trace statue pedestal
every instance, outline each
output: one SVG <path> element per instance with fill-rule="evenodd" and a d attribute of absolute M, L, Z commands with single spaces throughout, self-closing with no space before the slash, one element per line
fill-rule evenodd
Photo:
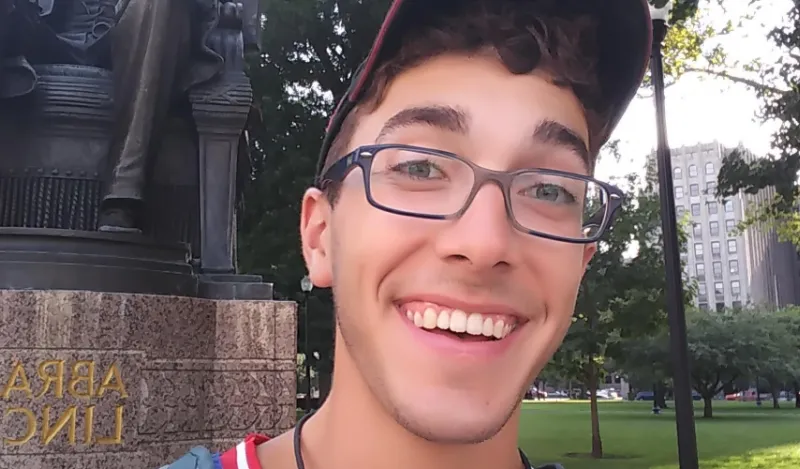
<path fill-rule="evenodd" d="M 274 435 L 290 429 L 295 421 L 296 395 L 296 304 L 271 301 L 225 301 L 183 297 L 94 292 L 0 290 L 0 469 L 24 468 L 153 469 L 177 458 L 197 444 L 220 449 L 234 445 L 248 433 L 257 432 Z"/>

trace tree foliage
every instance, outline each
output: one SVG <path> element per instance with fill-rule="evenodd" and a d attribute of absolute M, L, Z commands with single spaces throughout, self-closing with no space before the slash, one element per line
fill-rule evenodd
<path fill-rule="evenodd" d="M 599 248 L 586 273 L 580 289 L 573 323 L 563 344 L 549 365 L 559 375 L 576 379 L 588 387 L 592 404 L 592 456 L 598 458 L 603 455 L 597 412 L 596 393 L 603 370 L 602 365 L 608 358 L 622 360 L 627 352 L 623 350 L 626 338 L 651 336 L 662 330 L 666 320 L 666 311 L 663 240 L 660 217 L 660 201 L 652 185 L 641 184 L 636 175 L 626 177 L 632 194 L 621 210 L 610 230 L 599 244 Z M 685 301 L 691 301 L 691 289 L 687 289 Z"/>
<path fill-rule="evenodd" d="M 691 309 L 687 312 L 687 324 L 692 387 L 704 400 L 704 417 L 713 418 L 713 400 L 717 395 L 741 382 L 750 382 L 758 377 L 765 379 L 776 389 L 800 378 L 800 337 L 796 334 L 800 329 L 800 316 L 795 308 L 777 311 L 758 309 L 742 309 L 718 311 L 706 311 Z M 634 370 L 645 367 L 648 360 L 658 364 L 658 368 L 672 371 L 672 366 L 667 332 L 663 332 L 653 337 L 630 340 L 629 356 L 626 362 L 631 363 Z"/>
<path fill-rule="evenodd" d="M 262 275 L 266 281 L 273 282 L 277 299 L 301 301 L 299 283 L 305 272 L 298 234 L 300 204 L 304 192 L 312 183 L 317 157 L 334 99 L 344 95 L 352 73 L 366 55 L 389 3 L 385 0 L 362 1 L 358 0 L 264 0 L 261 7 L 264 15 L 263 53 L 250 59 L 249 66 L 261 122 L 251 127 L 253 170 L 239 215 L 238 247 L 240 269 L 245 272 Z M 333 305 L 330 290 L 313 290 L 308 301 L 310 350 L 318 352 L 320 360 L 310 360 L 324 382 L 330 375 L 332 364 L 333 330 Z M 305 335 L 305 308 L 300 308 L 298 342 L 303 347 Z"/>
<path fill-rule="evenodd" d="M 762 223 L 774 226 L 782 240 L 800 244 L 800 216 L 797 212 L 798 199 L 800 192 L 797 181 L 800 164 L 800 88 L 800 56 L 797 52 L 800 41 L 800 6 L 795 1 L 783 24 L 770 32 L 769 37 L 783 53 L 774 65 L 755 62 L 749 65 L 749 70 L 759 72 L 761 80 L 748 83 L 756 92 L 762 102 L 761 116 L 763 120 L 777 121 L 780 125 L 772 140 L 773 153 L 764 158 L 752 160 L 742 151 L 736 150 L 726 157 L 718 177 L 718 192 L 721 197 L 727 197 L 742 191 L 749 194 L 755 194 L 766 188 L 774 188 L 775 196 L 773 200 L 754 211 L 746 222 L 745 226 Z"/>

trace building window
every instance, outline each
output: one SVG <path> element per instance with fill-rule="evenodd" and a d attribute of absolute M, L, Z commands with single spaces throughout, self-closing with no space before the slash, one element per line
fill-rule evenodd
<path fill-rule="evenodd" d="M 732 281 L 731 283 L 732 295 L 736 297 L 740 296 L 741 292 L 740 282 L 738 281 Z"/>
<path fill-rule="evenodd" d="M 698 278 L 701 279 L 705 278 L 705 266 L 703 263 L 700 263 L 696 264 L 696 273 Z"/>
<path fill-rule="evenodd" d="M 720 262 L 713 262 L 713 273 L 715 278 L 721 278 L 722 276 L 722 263 Z"/>
<path fill-rule="evenodd" d="M 702 225 L 698 223 L 697 223 L 693 225 L 693 235 L 697 238 L 701 238 L 702 236 Z"/>
<path fill-rule="evenodd" d="M 725 200 L 724 203 L 724 209 L 726 213 L 733 213 L 734 211 L 734 206 L 732 201 L 730 200 Z"/>
<path fill-rule="evenodd" d="M 721 312 L 724 311 L 725 307 L 725 306 L 724 302 L 717 302 L 716 305 L 716 310 L 717 312 Z"/>
<path fill-rule="evenodd" d="M 691 184 L 690 187 L 690 196 L 691 196 L 695 197 L 700 195 L 699 192 L 699 185 L 697 184 Z"/>
<path fill-rule="evenodd" d="M 715 182 L 707 182 L 706 187 L 706 193 L 709 195 L 713 195 L 716 193 L 717 183 Z"/>
<path fill-rule="evenodd" d="M 677 167 L 673 169 L 674 175 L 674 179 L 682 179 L 682 168 L 678 167 Z"/>
<path fill-rule="evenodd" d="M 711 236 L 719 236 L 719 222 L 715 221 L 710 221 L 709 226 Z"/>
<path fill-rule="evenodd" d="M 676 208 L 676 217 L 679 218 L 683 218 L 683 215 L 684 217 L 686 211 L 685 207 L 681 205 L 677 205 Z"/>
<path fill-rule="evenodd" d="M 689 169 L 689 176 L 692 177 L 697 177 L 698 173 L 696 165 L 690 165 L 688 169 Z"/>
<path fill-rule="evenodd" d="M 708 202 L 708 211 L 709 215 L 714 215 L 718 213 L 718 206 L 717 202 L 711 201 L 712 202 Z"/>
<path fill-rule="evenodd" d="M 699 306 L 700 310 L 704 311 L 708 311 L 708 304 L 706 303 L 699 303 Z"/>
<path fill-rule="evenodd" d="M 738 260 L 733 260 L 729 261 L 729 271 L 731 275 L 738 275 L 739 273 L 739 265 Z"/>
<path fill-rule="evenodd" d="M 726 227 L 726 231 L 728 234 L 732 233 L 735 229 L 736 228 L 736 224 L 735 220 L 727 220 L 725 221 Z"/>
<path fill-rule="evenodd" d="M 724 296 L 724 284 L 721 282 L 715 282 L 714 285 L 715 295 L 716 297 L 720 297 Z"/>
<path fill-rule="evenodd" d="M 721 246 L 720 242 L 716 241 L 715 241 L 711 243 L 711 247 L 712 255 L 716 257 L 720 256 L 721 252 Z"/>
<path fill-rule="evenodd" d="M 736 240 L 728 240 L 728 253 L 733 254 L 737 252 L 737 244 Z"/>
<path fill-rule="evenodd" d="M 693 216 L 700 216 L 701 214 L 701 209 L 700 204 L 692 204 L 691 207 L 691 211 Z"/>
<path fill-rule="evenodd" d="M 694 252 L 696 257 L 702 257 L 703 255 L 703 244 L 701 243 L 696 243 L 694 246 Z"/>
<path fill-rule="evenodd" d="M 699 282 L 698 285 L 698 294 L 701 296 L 706 296 L 707 294 L 707 290 L 706 283 L 704 282 Z"/>
<path fill-rule="evenodd" d="M 742 307 L 742 302 L 740 301 L 733 301 L 732 303 L 732 307 L 735 309 L 741 309 Z"/>
<path fill-rule="evenodd" d="M 674 189 L 675 198 L 678 199 L 684 198 L 683 197 L 684 195 L 684 191 L 682 186 L 676 186 Z"/>
<path fill-rule="evenodd" d="M 715 170 L 714 165 L 712 162 L 708 162 L 705 166 L 705 174 L 708 175 L 713 175 L 715 174 Z"/>

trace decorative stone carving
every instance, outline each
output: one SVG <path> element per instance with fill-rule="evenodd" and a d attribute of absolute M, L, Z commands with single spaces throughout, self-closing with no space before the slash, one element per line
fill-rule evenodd
<path fill-rule="evenodd" d="M 269 301 L 226 301 L 167 296 L 81 292 L 0 291 L 0 417 L 0 469 L 53 467 L 151 469 L 178 458 L 196 444 L 226 449 L 252 431 L 276 436 L 294 426 L 296 403 L 296 305 Z"/>

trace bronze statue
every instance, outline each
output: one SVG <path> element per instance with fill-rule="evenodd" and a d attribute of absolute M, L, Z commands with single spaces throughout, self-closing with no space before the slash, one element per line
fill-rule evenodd
<path fill-rule="evenodd" d="M 141 212 L 149 156 L 158 143 L 170 106 L 191 89 L 216 78 L 222 70 L 226 59 L 241 61 L 238 57 L 223 57 L 210 47 L 210 35 L 221 21 L 245 22 L 245 15 L 256 16 L 255 0 L 244 5 L 224 0 L 0 0 L 0 99 L 21 96 L 31 92 L 36 85 L 36 74 L 32 65 L 52 63 L 91 65 L 112 70 L 114 78 L 114 100 L 116 111 L 116 122 L 110 153 L 113 168 L 102 203 L 99 225 L 101 231 L 138 232 L 140 227 L 138 217 Z M 8 23 L 11 28 L 2 28 L 3 23 Z"/>
<path fill-rule="evenodd" d="M 141 212 L 148 156 L 159 136 L 158 130 L 163 128 L 167 112 L 175 97 L 185 94 L 191 87 L 211 80 L 222 70 L 223 58 L 207 47 L 206 42 L 209 33 L 219 20 L 220 5 L 215 1 L 203 0 L 130 0 L 116 25 L 111 31 L 111 52 L 117 113 L 116 130 L 112 144 L 111 153 L 115 165 L 103 203 L 100 219 L 100 231 L 125 231 L 138 230 L 137 215 Z"/>
<path fill-rule="evenodd" d="M 260 36 L 259 0 L 0 0 L 0 288 L 47 288 L 153 292 L 231 297 L 271 295 L 259 278 L 235 275 L 235 198 L 250 170 L 245 128 L 252 106 L 252 88 L 245 72 L 244 51 L 258 47 Z M 19 258 L 32 259 L 23 263 L 29 274 L 20 272 Z M 42 249 L 64 254 L 42 257 Z M 80 273 L 74 275 L 54 274 L 55 270 Z M 3 262 L 10 248 L 12 264 Z M 2 247 L 9 235 L 13 248 Z"/>

